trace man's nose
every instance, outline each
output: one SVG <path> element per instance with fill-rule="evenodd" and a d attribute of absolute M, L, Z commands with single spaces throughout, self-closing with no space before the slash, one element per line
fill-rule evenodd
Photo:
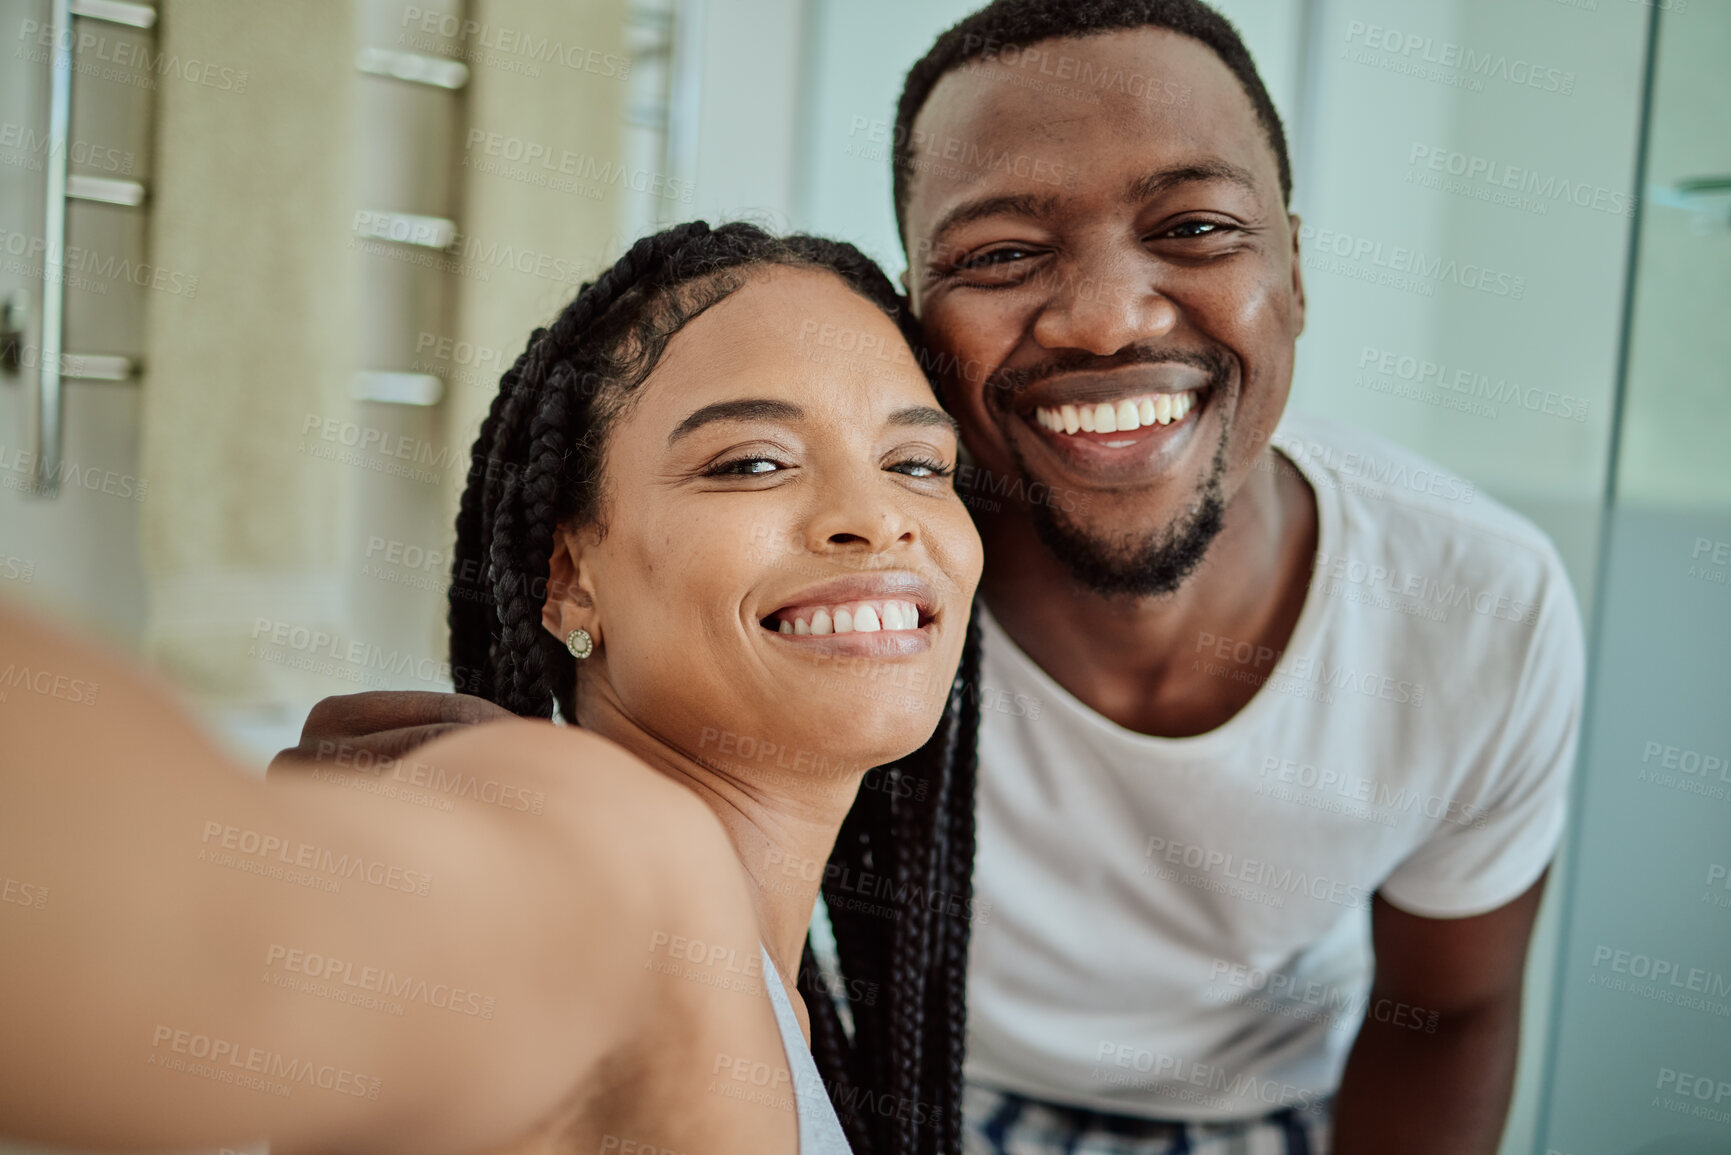
<path fill-rule="evenodd" d="M 1151 263 L 1127 254 L 1080 265 L 1058 281 L 1035 322 L 1032 335 L 1041 346 L 1051 349 L 1077 348 L 1099 356 L 1111 356 L 1132 345 L 1169 334 L 1177 325 L 1178 309 L 1171 299 L 1157 289 L 1157 274 Z"/>

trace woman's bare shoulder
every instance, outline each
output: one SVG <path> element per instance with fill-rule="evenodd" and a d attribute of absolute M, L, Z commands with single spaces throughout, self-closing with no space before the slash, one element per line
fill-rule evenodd
<path fill-rule="evenodd" d="M 415 754 L 420 777 L 456 782 L 460 793 L 505 810 L 546 817 L 554 828 L 574 833 L 583 847 L 646 873 L 645 882 L 669 872 L 688 886 L 717 875 L 737 880 L 737 859 L 720 821 L 695 793 L 657 771 L 627 749 L 591 731 L 526 719 L 510 719 L 466 728 L 429 744 Z"/>

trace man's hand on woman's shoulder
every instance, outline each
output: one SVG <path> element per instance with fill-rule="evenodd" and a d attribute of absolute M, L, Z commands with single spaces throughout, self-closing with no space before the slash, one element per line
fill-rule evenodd
<path fill-rule="evenodd" d="M 463 694 L 414 691 L 374 691 L 325 698 L 310 711 L 297 745 L 280 752 L 269 765 L 268 775 L 299 773 L 319 765 L 365 769 L 397 759 L 435 739 L 473 725 L 515 717 L 511 712 L 483 698 Z"/>

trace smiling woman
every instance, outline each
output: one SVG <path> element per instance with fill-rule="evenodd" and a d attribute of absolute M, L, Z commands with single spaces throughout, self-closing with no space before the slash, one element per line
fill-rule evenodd
<path fill-rule="evenodd" d="M 978 659 L 970 606 L 982 563 L 979 538 L 951 483 L 957 437 L 904 337 L 898 299 L 878 269 L 845 244 L 693 223 L 642 241 L 528 342 L 483 425 L 459 517 L 454 573 L 485 575 L 451 590 L 452 663 L 467 689 L 532 719 L 559 711 L 580 729 L 500 721 L 417 750 L 413 792 L 392 792 L 397 776 L 320 773 L 263 787 L 242 777 L 134 673 L 0 612 L 0 645 L 40 668 L 95 670 L 109 709 L 73 727 L 55 698 L 0 713 L 0 743 L 20 756 L 0 770 L 0 835 L 10 871 L 55 902 L 0 950 L 0 1130 L 76 1146 L 192 1146 L 268 1134 L 276 1150 L 629 1150 L 917 1154 L 958 1149 Z M 824 983 L 805 939 L 821 885 L 828 890 L 844 984 Z M 77 1069 L 101 1071 L 108 1092 L 98 1117 L 36 1083 L 75 1088 Z M 850 356 L 809 336 L 857 333 Z M 846 1031 L 835 1001 L 852 1000 Z"/>
<path fill-rule="evenodd" d="M 811 950 L 800 951 L 820 881 L 825 881 L 845 978 L 882 996 L 851 1004 L 851 1039 L 827 996 L 811 1004 L 812 1047 L 859 1150 L 952 1150 L 959 1141 L 961 1018 L 968 921 L 942 913 L 968 897 L 972 866 L 972 763 L 978 699 L 952 678 L 981 561 L 978 536 L 951 483 L 957 437 L 909 346 L 909 321 L 883 272 L 851 246 L 799 235 L 778 240 L 749 225 L 696 223 L 643 240 L 532 340 L 507 375 L 475 445 L 473 472 L 460 509 L 451 601 L 451 663 L 459 688 L 528 716 L 561 715 L 618 742 L 731 813 L 765 792 L 803 800 L 801 823 L 820 818 L 808 846 L 775 849 L 766 864 L 771 951 L 823 992 Z M 901 759 L 894 779 L 850 808 L 865 770 Z M 877 877 L 892 898 L 867 902 L 837 885 Z M 591 656 L 573 662 L 565 641 L 580 629 L 593 640 Z M 776 751 L 741 761 L 723 750 Z M 973 647 L 962 672 L 971 687 Z"/>

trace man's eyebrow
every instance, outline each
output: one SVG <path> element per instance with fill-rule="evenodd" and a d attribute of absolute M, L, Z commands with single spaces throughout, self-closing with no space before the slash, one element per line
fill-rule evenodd
<path fill-rule="evenodd" d="M 949 210 L 938 222 L 932 233 L 933 237 L 940 237 L 949 231 L 978 220 L 998 215 L 1018 215 L 1038 218 L 1051 215 L 1058 199 L 1051 195 L 1018 194 L 986 197 L 965 201 Z"/>
<path fill-rule="evenodd" d="M 1175 186 L 1192 182 L 1228 181 L 1254 193 L 1261 191 L 1252 173 L 1247 169 L 1223 160 L 1211 159 L 1151 173 L 1132 183 L 1124 195 L 1127 202 L 1147 200 Z M 951 230 L 992 216 L 1013 215 L 1037 218 L 1048 217 L 1055 211 L 1058 198 L 1053 195 L 1016 194 L 984 197 L 962 202 L 945 213 L 932 231 L 932 237 L 941 237 Z"/>
<path fill-rule="evenodd" d="M 804 408 L 789 402 L 770 399 L 743 399 L 716 403 L 702 407 L 685 418 L 668 436 L 668 446 L 705 425 L 721 421 L 744 421 L 749 420 L 795 422 L 805 418 Z"/>
<path fill-rule="evenodd" d="M 1252 174 L 1246 169 L 1223 160 L 1206 160 L 1148 174 L 1133 182 L 1126 191 L 1124 200 L 1129 204 L 1150 199 L 1176 186 L 1188 183 L 1222 181 L 1236 184 L 1253 193 L 1260 191 Z"/>
<path fill-rule="evenodd" d="M 943 410 L 932 406 L 911 406 L 893 412 L 887 419 L 887 424 L 894 426 L 932 427 L 945 428 L 959 437 L 959 426 L 953 417 Z"/>

